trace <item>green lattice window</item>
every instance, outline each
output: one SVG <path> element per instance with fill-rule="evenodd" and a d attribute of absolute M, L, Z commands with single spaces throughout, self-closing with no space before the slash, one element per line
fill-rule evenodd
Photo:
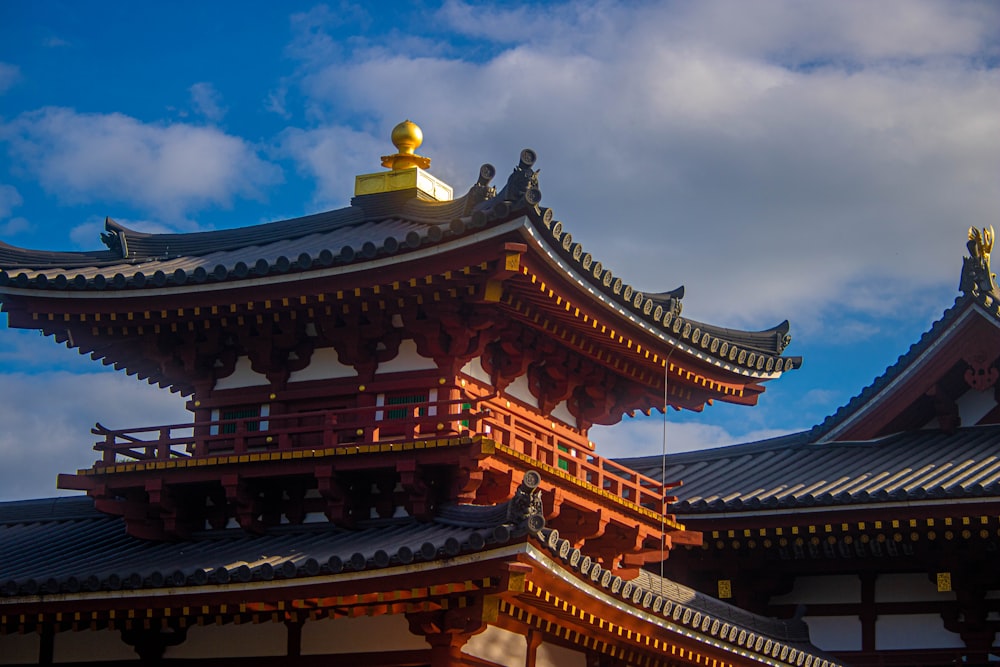
<path fill-rule="evenodd" d="M 568 470 L 569 466 L 568 461 L 559 456 L 558 463 L 558 467 L 563 470 Z M 568 454 L 570 453 L 570 449 L 563 445 L 557 445 L 557 451 Z"/>
<path fill-rule="evenodd" d="M 256 432 L 260 431 L 260 423 L 261 411 L 260 406 L 237 406 L 239 407 L 225 408 L 220 411 L 221 420 L 225 421 L 230 420 L 253 419 L 244 423 L 244 430 L 248 432 Z M 220 433 L 225 434 L 232 434 L 236 432 L 237 428 L 237 422 L 233 422 L 220 424 Z"/>
<path fill-rule="evenodd" d="M 408 395 L 387 396 L 386 400 L 386 406 L 400 406 L 426 403 L 428 399 L 426 394 L 412 394 Z M 402 408 L 397 409 L 390 409 L 386 411 L 387 419 L 393 420 L 405 419 L 413 413 L 410 409 Z M 427 414 L 427 408 L 422 406 L 419 410 L 419 415 L 423 416 Z"/>

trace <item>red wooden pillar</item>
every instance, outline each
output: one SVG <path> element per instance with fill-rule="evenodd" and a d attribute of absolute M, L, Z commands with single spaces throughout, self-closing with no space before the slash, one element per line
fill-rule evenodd
<path fill-rule="evenodd" d="M 487 625 L 483 621 L 483 612 L 482 601 L 478 600 L 476 604 L 447 610 L 411 613 L 407 615 L 410 631 L 415 634 L 423 636 L 431 647 L 431 660 L 430 667 L 463 667 L 469 664 L 461 650 L 472 636 L 485 630 Z"/>
<path fill-rule="evenodd" d="M 425 639 L 431 646 L 431 658 L 430 667 L 460 667 L 466 665 L 461 649 L 472 635 L 461 633 L 444 632 L 433 634 L 425 635 Z"/>

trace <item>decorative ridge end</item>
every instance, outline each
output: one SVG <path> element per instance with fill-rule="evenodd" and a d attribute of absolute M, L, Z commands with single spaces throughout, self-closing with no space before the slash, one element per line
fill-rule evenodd
<path fill-rule="evenodd" d="M 128 250 L 124 227 L 109 217 L 106 217 L 105 224 L 105 232 L 100 233 L 100 239 L 111 251 L 117 253 L 124 259 L 128 259 Z"/>
<path fill-rule="evenodd" d="M 465 198 L 466 202 L 463 214 L 470 215 L 477 206 L 496 197 L 496 188 L 490 184 L 496 173 L 495 167 L 489 163 L 484 163 L 480 168 L 479 177 L 476 183 L 472 185 Z"/>
<path fill-rule="evenodd" d="M 969 227 L 967 247 L 971 256 L 963 257 L 963 268 L 959 288 L 962 293 L 977 296 L 988 293 L 1000 298 L 1000 291 L 997 286 L 995 274 L 991 272 L 990 259 L 995 237 L 993 225 L 980 229 Z"/>
<path fill-rule="evenodd" d="M 545 524 L 540 486 L 541 480 L 541 474 L 534 470 L 529 470 L 525 474 L 513 497 L 509 502 L 507 510 L 507 521 L 525 529 L 532 534 L 536 534 L 544 528 Z"/>
<path fill-rule="evenodd" d="M 521 151 L 518 164 L 514 169 L 502 190 L 493 197 L 488 197 L 473 207 L 473 221 L 479 227 L 491 221 L 504 218 L 514 212 L 529 210 L 551 222 L 551 213 L 543 212 L 539 205 L 542 195 L 538 185 L 539 170 L 531 169 L 537 160 L 536 152 L 528 147 Z M 492 165 L 484 165 L 479 183 L 488 175 L 490 180 L 495 171 Z"/>

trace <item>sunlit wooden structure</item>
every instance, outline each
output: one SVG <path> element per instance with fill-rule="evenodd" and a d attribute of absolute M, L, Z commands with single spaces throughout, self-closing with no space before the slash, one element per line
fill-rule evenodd
<path fill-rule="evenodd" d="M 763 332 L 739 332 L 690 320 L 681 315 L 682 290 L 647 295 L 628 285 L 583 248 L 541 202 L 534 152 L 528 149 L 498 193 L 490 164 L 463 198 L 426 171 L 419 128 L 408 121 L 392 132 L 397 153 L 382 158 L 388 171 L 358 176 L 351 207 L 296 219 L 205 233 L 148 235 L 107 222 L 106 251 L 60 254 L 0 246 L 0 296 L 12 327 L 33 328 L 102 363 L 188 397 L 193 423 L 129 428 L 94 427 L 98 459 L 92 467 L 59 477 L 60 487 L 85 491 L 89 499 L 40 511 L 35 529 L 19 531 L 19 505 L 0 513 L 19 554 L 35 547 L 36 559 L 0 569 L 0 638 L 10 651 L 81 662 L 80 646 L 99 645 L 105 660 L 123 658 L 133 647 L 145 662 L 187 660 L 214 666 L 279 654 L 290 664 L 314 665 L 334 655 L 342 665 L 644 665 L 831 664 L 808 644 L 801 622 L 763 619 L 644 572 L 640 568 L 702 538 L 669 515 L 667 485 L 599 456 L 588 436 L 589 427 L 665 406 L 698 410 L 713 399 L 752 405 L 768 381 L 800 364 L 782 353 L 788 341 L 787 323 Z M 91 525 L 73 539 L 58 536 L 72 522 Z"/>

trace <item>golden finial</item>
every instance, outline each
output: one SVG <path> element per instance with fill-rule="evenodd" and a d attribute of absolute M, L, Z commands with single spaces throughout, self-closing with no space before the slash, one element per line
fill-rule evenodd
<path fill-rule="evenodd" d="M 970 251 L 974 257 L 985 260 L 988 265 L 994 242 L 994 231 L 992 226 L 980 230 L 975 227 L 970 227 L 968 235 Z"/>
<path fill-rule="evenodd" d="M 963 292 L 977 294 L 988 292 L 997 293 L 996 275 L 991 272 L 990 259 L 994 243 L 995 234 L 993 226 L 981 228 L 969 227 L 967 247 L 971 256 L 963 259 L 963 273 L 960 288 Z"/>
<path fill-rule="evenodd" d="M 430 158 L 417 155 L 414 151 L 423 143 L 423 134 L 419 126 L 407 119 L 393 128 L 391 135 L 391 139 L 398 152 L 392 155 L 382 156 L 382 166 L 387 167 L 396 171 L 416 167 L 423 169 L 428 169 L 431 162 Z"/>

